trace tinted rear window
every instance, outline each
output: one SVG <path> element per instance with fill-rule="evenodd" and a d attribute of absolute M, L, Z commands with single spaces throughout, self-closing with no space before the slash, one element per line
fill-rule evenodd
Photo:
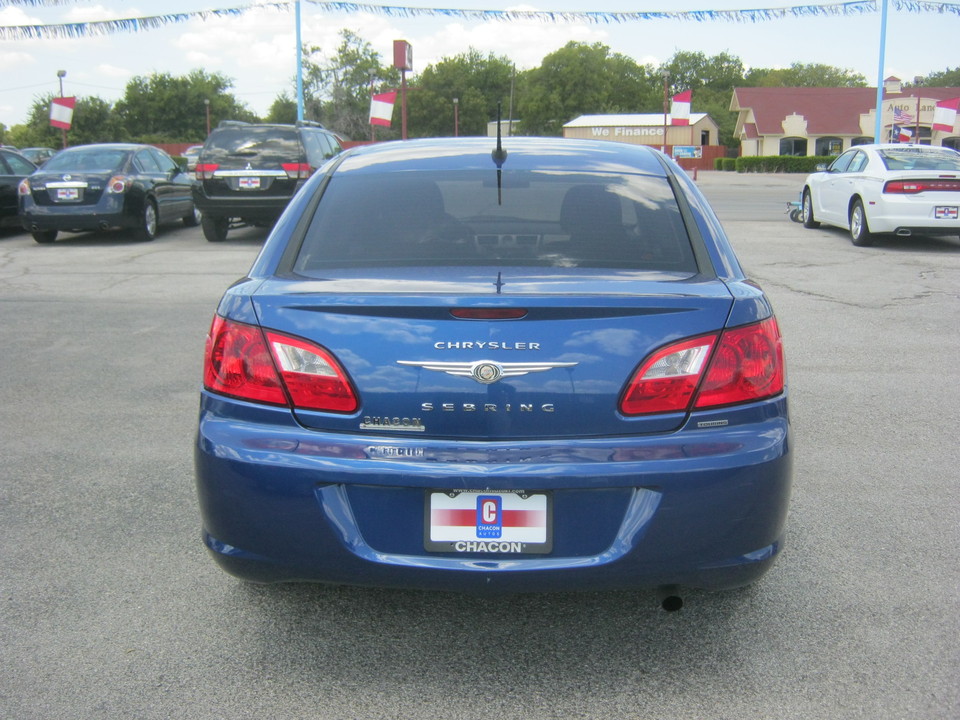
<path fill-rule="evenodd" d="M 327 268 L 412 266 L 499 265 L 542 267 L 590 267 L 665 270 L 694 273 L 697 269 L 691 245 L 673 192 L 665 177 L 536 171 L 502 171 L 498 186 L 497 171 L 404 172 L 332 177 L 304 239 L 294 270 L 308 275 Z"/>
<path fill-rule="evenodd" d="M 209 139 L 202 152 L 204 162 L 223 165 L 238 164 L 244 166 L 249 162 L 276 164 L 283 162 L 297 162 L 301 156 L 301 148 L 296 129 L 273 126 L 249 126 L 245 127 L 218 129 Z"/>
<path fill-rule="evenodd" d="M 939 150 L 928 148 L 898 148 L 878 151 L 880 156 L 888 170 L 931 170 L 960 171 L 960 154 L 949 150 Z"/>
<path fill-rule="evenodd" d="M 77 150 L 61 152 L 49 160 L 43 168 L 45 172 L 55 172 L 84 171 L 88 172 L 105 171 L 110 171 L 122 165 L 127 155 L 127 151 L 105 149 L 86 148 Z"/>

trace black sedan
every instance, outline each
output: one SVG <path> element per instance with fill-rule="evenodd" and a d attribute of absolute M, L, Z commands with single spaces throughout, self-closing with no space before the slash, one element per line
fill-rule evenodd
<path fill-rule="evenodd" d="M 42 168 L 20 183 L 19 192 L 21 222 L 38 243 L 52 243 L 60 231 L 106 230 L 116 228 L 132 229 L 140 240 L 154 240 L 160 224 L 180 219 L 186 226 L 196 226 L 200 220 L 191 196 L 192 177 L 163 151 L 151 146 L 132 144 L 94 144 L 65 149 L 49 160 Z"/>
<path fill-rule="evenodd" d="M 17 189 L 24 178 L 36 170 L 36 165 L 15 151 L 4 148 L 0 150 L 0 227 L 19 226 L 17 218 L 18 210 Z"/>

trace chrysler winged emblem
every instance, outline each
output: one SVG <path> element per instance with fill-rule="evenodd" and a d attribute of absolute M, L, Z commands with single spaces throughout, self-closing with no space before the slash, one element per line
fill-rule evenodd
<path fill-rule="evenodd" d="M 455 376 L 469 377 L 481 384 L 492 384 L 503 378 L 516 377 L 531 373 L 542 372 L 559 368 L 566 368 L 577 366 L 578 362 L 509 362 L 503 363 L 490 360 L 460 362 L 428 361 L 396 361 L 400 365 L 417 367 L 427 370 L 446 373 Z"/>

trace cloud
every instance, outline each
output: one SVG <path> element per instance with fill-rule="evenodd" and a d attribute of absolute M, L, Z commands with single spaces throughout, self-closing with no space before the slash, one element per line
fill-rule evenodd
<path fill-rule="evenodd" d="M 106 63 L 101 63 L 96 66 L 96 74 L 103 77 L 125 80 L 132 77 L 134 73 L 129 67 L 120 67 Z"/>

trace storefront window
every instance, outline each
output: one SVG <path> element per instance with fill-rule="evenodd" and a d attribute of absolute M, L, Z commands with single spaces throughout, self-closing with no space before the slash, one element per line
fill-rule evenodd
<path fill-rule="evenodd" d="M 807 139 L 798 137 L 787 137 L 780 140 L 780 156 L 807 156 Z"/>
<path fill-rule="evenodd" d="M 851 146 L 855 146 L 867 144 L 871 144 L 875 141 L 873 137 L 862 136 L 855 138 L 851 142 Z"/>
<path fill-rule="evenodd" d="M 816 140 L 815 147 L 815 155 L 822 156 L 839 155 L 843 149 L 843 143 L 841 138 L 835 137 L 821 137 Z"/>
<path fill-rule="evenodd" d="M 942 146 L 954 149 L 960 151 L 960 137 L 951 137 L 949 138 L 945 138 L 942 142 Z"/>

